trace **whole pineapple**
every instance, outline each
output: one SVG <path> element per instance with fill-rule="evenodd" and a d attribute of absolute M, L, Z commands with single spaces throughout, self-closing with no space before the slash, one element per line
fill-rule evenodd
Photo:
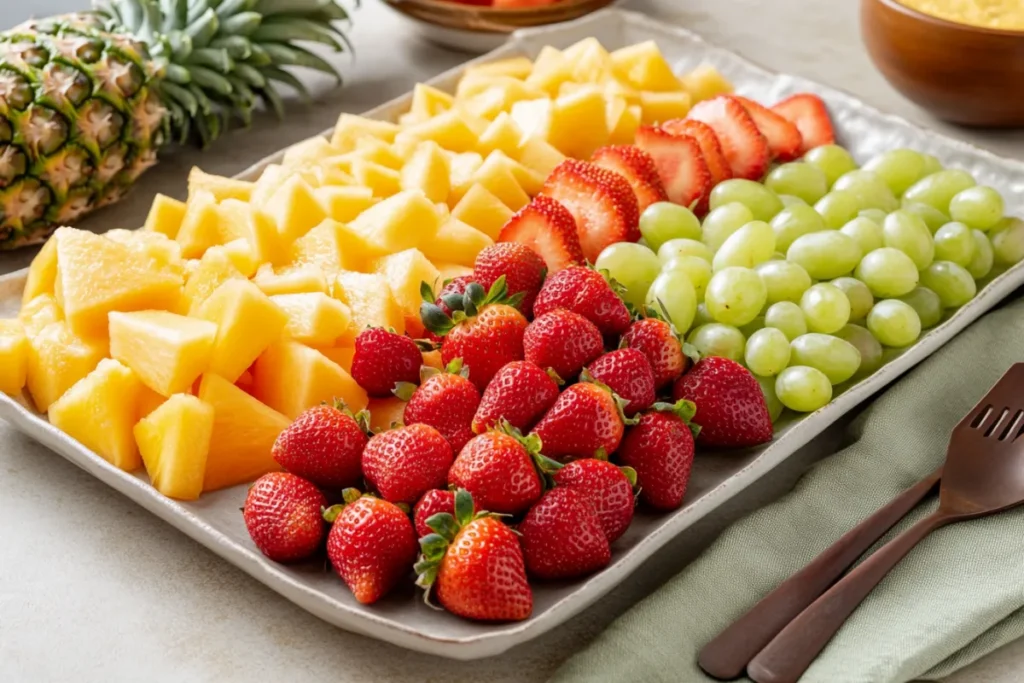
<path fill-rule="evenodd" d="M 204 146 L 219 136 L 233 118 L 247 124 L 260 101 L 281 115 L 283 101 L 276 87 L 283 83 L 307 97 L 304 87 L 286 68 L 307 67 L 340 77 L 329 63 L 298 43 L 316 42 L 339 52 L 351 45 L 333 22 L 348 20 L 348 14 L 337 0 L 95 0 L 94 11 L 30 21 L 0 34 L 0 250 L 41 242 L 57 227 L 101 206 L 117 201 L 156 159 L 158 150 L 166 144 L 194 141 Z"/>

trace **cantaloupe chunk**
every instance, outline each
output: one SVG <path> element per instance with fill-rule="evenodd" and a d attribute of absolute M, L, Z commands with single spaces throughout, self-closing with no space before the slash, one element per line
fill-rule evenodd
<path fill-rule="evenodd" d="M 0 392 L 13 396 L 20 395 L 26 383 L 27 378 L 29 351 L 29 341 L 23 326 L 19 321 L 0 319 Z"/>
<path fill-rule="evenodd" d="M 51 238 L 43 246 L 31 263 L 22 297 L 22 302 L 26 303 L 43 294 L 53 294 L 55 290 L 55 281 L 57 273 L 57 241 Z"/>
<path fill-rule="evenodd" d="M 34 404 L 39 412 L 43 413 L 73 385 L 94 370 L 107 353 L 105 345 L 87 342 L 73 335 L 64 322 L 55 322 L 44 327 L 29 339 L 29 349 L 26 385 Z"/>
<path fill-rule="evenodd" d="M 320 267 L 313 264 L 306 264 L 275 269 L 268 264 L 263 264 L 257 271 L 252 281 L 263 293 L 269 296 L 282 294 L 311 293 L 315 292 L 326 293 L 330 291 L 329 282 Z"/>
<path fill-rule="evenodd" d="M 154 199 L 144 225 L 144 230 L 160 233 L 171 239 L 176 237 L 182 224 L 186 211 L 186 203 L 161 194 L 157 193 Z"/>
<path fill-rule="evenodd" d="M 503 59 L 481 64 L 473 65 L 467 68 L 466 74 L 473 74 L 507 76 L 512 78 L 521 79 L 525 79 L 530 73 L 533 67 L 533 62 L 528 57 L 523 56 Z"/>
<path fill-rule="evenodd" d="M 619 74 L 625 78 L 632 86 L 640 90 L 661 91 L 681 90 L 684 86 L 675 75 L 654 41 L 650 40 L 615 50 L 611 55 L 611 60 Z"/>
<path fill-rule="evenodd" d="M 473 183 L 451 211 L 451 217 L 475 228 L 493 240 L 497 239 L 502 228 L 512 216 L 514 212 L 509 208 L 496 196 L 480 184 Z"/>
<path fill-rule="evenodd" d="M 346 225 L 332 219 L 327 219 L 293 244 L 290 266 L 315 265 L 327 276 L 331 277 L 343 270 L 361 270 L 372 255 L 372 251 L 361 236 Z"/>
<path fill-rule="evenodd" d="M 704 63 L 683 76 L 680 79 L 685 90 L 690 94 L 693 104 L 720 95 L 733 92 L 733 86 L 713 65 Z"/>
<path fill-rule="evenodd" d="M 396 136 L 396 141 L 406 140 L 433 141 L 443 148 L 456 153 L 472 151 L 477 147 L 478 135 L 474 133 L 468 122 L 458 110 L 452 109 L 420 123 L 408 127 Z"/>
<path fill-rule="evenodd" d="M 395 426 L 404 424 L 404 413 L 406 402 L 396 397 L 370 399 L 367 409 L 370 414 L 370 428 L 376 432 L 390 429 Z"/>
<path fill-rule="evenodd" d="M 262 402 L 286 416 L 293 419 L 306 410 L 323 402 L 342 400 L 354 413 L 365 408 L 368 400 L 365 392 L 346 371 L 316 350 L 293 341 L 280 341 L 270 346 L 255 363 L 253 370 L 253 395 Z"/>
<path fill-rule="evenodd" d="M 193 396 L 186 394 L 176 394 L 136 424 L 133 430 L 140 454 L 152 484 L 162 495 L 181 500 L 196 500 L 202 491 L 207 462 L 215 420 L 215 411 L 212 406 Z"/>
<path fill-rule="evenodd" d="M 350 221 L 369 208 L 377 201 L 374 197 L 372 189 L 358 186 L 342 187 L 328 186 L 318 188 L 313 192 L 328 218 L 344 223 Z"/>
<path fill-rule="evenodd" d="M 366 136 L 378 138 L 391 143 L 400 129 L 396 124 L 390 122 L 371 119 L 346 113 L 342 113 L 332 133 L 331 144 L 345 152 L 355 149 L 356 142 L 361 138 Z"/>
<path fill-rule="evenodd" d="M 439 226 L 439 220 L 435 206 L 422 192 L 413 190 L 402 192 L 386 199 L 375 205 L 350 222 L 351 229 L 363 238 L 371 250 L 380 256 L 415 247 L 433 238 Z"/>
<path fill-rule="evenodd" d="M 420 294 L 422 281 L 435 288 L 439 278 L 439 273 L 433 264 L 424 253 L 416 249 L 409 249 L 382 258 L 377 262 L 376 270 L 388 283 L 395 301 L 402 310 L 407 326 L 410 319 L 418 320 L 420 306 L 423 302 Z"/>
<path fill-rule="evenodd" d="M 50 324 L 64 321 L 63 313 L 52 294 L 40 294 L 28 302 L 23 304 L 18 314 L 18 319 L 21 323 L 28 338 L 33 337 Z"/>
<path fill-rule="evenodd" d="M 689 111 L 691 106 L 691 97 L 688 92 L 681 91 L 673 92 L 664 92 L 642 91 L 640 104 L 642 112 L 641 124 L 652 125 L 677 118 L 684 118 Z"/>
<path fill-rule="evenodd" d="M 209 373 L 202 377 L 197 398 L 213 408 L 214 418 L 203 481 L 203 491 L 207 492 L 249 482 L 268 472 L 281 470 L 271 455 L 273 445 L 279 435 L 291 422 L 288 418 L 267 406 L 218 375 Z"/>
<path fill-rule="evenodd" d="M 235 178 L 230 178 L 206 173 L 198 167 L 192 167 L 188 177 L 188 190 L 190 199 L 199 191 L 206 191 L 211 193 L 217 201 L 231 198 L 246 201 L 250 199 L 253 183 Z"/>
<path fill-rule="evenodd" d="M 441 226 L 433 240 L 423 246 L 423 252 L 430 260 L 436 262 L 443 259 L 448 262 L 469 267 L 473 266 L 478 253 L 483 249 L 494 244 L 494 240 L 479 230 L 456 218 L 451 218 Z M 429 284 L 435 284 L 430 280 L 426 280 Z"/>
<path fill-rule="evenodd" d="M 225 282 L 232 279 L 245 280 L 245 275 L 239 271 L 227 254 L 220 250 L 212 250 L 204 254 L 198 265 L 187 277 L 183 292 L 184 303 L 183 310 L 193 317 L 210 295 L 221 285 Z"/>
<path fill-rule="evenodd" d="M 410 112 L 423 120 L 444 112 L 451 108 L 454 102 L 453 96 L 429 85 L 421 84 L 415 84 Z"/>
<path fill-rule="evenodd" d="M 110 317 L 110 356 L 129 367 L 147 387 L 166 397 L 189 391 L 197 378 L 208 369 L 218 331 L 216 323 L 160 311 L 143 311 L 130 313 L 111 312 Z"/>
<path fill-rule="evenodd" d="M 340 366 L 347 372 L 351 374 L 351 369 L 355 351 L 350 341 L 349 345 L 345 345 L 326 347 L 317 347 L 317 350 L 330 360 Z"/>
<path fill-rule="evenodd" d="M 376 327 L 393 328 L 399 335 L 405 331 L 405 319 L 402 310 L 394 300 L 388 283 L 384 277 L 378 274 L 367 274 L 352 272 L 342 272 L 336 278 L 333 289 L 333 296 L 349 306 L 356 334 L 368 327 Z"/>
<path fill-rule="evenodd" d="M 334 346 L 345 336 L 353 340 L 351 311 L 345 304 L 323 293 L 272 295 L 271 300 L 289 317 L 284 333 L 293 340 L 311 346 Z"/>
<path fill-rule="evenodd" d="M 400 180 L 402 190 L 417 190 L 422 191 L 429 201 L 436 203 L 447 200 L 450 187 L 450 160 L 436 143 L 428 141 L 419 145 L 416 150 L 402 169 Z"/>
<path fill-rule="evenodd" d="M 299 175 L 293 175 L 285 180 L 265 201 L 263 209 L 274 221 L 281 236 L 288 242 L 293 242 L 304 235 L 315 226 L 322 222 L 327 215 L 314 194 L 314 188 Z"/>
<path fill-rule="evenodd" d="M 49 407 L 48 416 L 52 424 L 115 466 L 126 471 L 138 469 L 142 464 L 133 433 L 137 409 L 136 405 L 142 384 L 131 370 L 115 360 L 104 359 L 93 371 L 76 383 L 58 400 Z"/>

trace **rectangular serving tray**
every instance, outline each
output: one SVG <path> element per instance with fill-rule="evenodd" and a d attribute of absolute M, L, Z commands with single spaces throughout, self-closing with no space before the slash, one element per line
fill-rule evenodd
<path fill-rule="evenodd" d="M 426 607 L 417 592 L 408 587 L 372 606 L 358 605 L 345 586 L 321 566 L 286 567 L 265 559 L 250 541 L 239 512 L 247 487 L 241 486 L 207 495 L 192 503 L 175 502 L 154 491 L 144 473 L 123 473 L 51 425 L 23 403 L 0 394 L 0 417 L 146 508 L 291 601 L 333 625 L 414 650 L 464 660 L 493 656 L 553 629 L 605 595 L 671 539 L 747 488 L 842 416 L 935 351 L 1024 282 L 1024 263 L 1002 274 L 941 325 L 929 331 L 913 347 L 815 413 L 777 425 L 776 438 L 764 447 L 741 452 L 699 454 L 683 509 L 658 516 L 640 511 L 627 533 L 614 545 L 611 565 L 602 571 L 581 581 L 535 585 L 534 615 L 524 622 L 494 625 L 473 623 Z M 612 49 L 653 38 L 679 73 L 709 61 L 730 78 L 742 94 L 770 103 L 799 91 L 815 91 L 827 101 L 841 141 L 861 161 L 882 150 L 909 146 L 934 154 L 945 164 L 970 171 L 980 183 L 996 187 L 1008 200 L 1007 213 L 1024 215 L 1024 165 L 921 129 L 900 118 L 878 112 L 846 94 L 801 78 L 771 73 L 730 52 L 708 44 L 690 32 L 628 12 L 608 9 L 568 24 L 517 32 L 505 46 L 471 63 L 519 55 L 535 56 L 544 44 L 563 48 L 591 35 Z M 16 315 L 25 278 L 25 270 L 0 278 L 0 318 Z M 409 94 L 366 113 L 372 118 L 393 119 L 410 107 Z M 429 81 L 436 87 L 452 92 L 464 66 Z M 239 175 L 253 180 L 267 164 L 280 161 L 280 152 Z"/>

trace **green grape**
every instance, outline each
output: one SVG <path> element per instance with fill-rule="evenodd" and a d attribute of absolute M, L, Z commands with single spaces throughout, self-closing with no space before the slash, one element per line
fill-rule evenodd
<path fill-rule="evenodd" d="M 905 211 L 899 210 L 889 214 L 883 224 L 883 233 L 885 245 L 899 250 L 909 256 L 919 270 L 926 268 L 934 259 L 935 247 L 932 235 L 923 220 L 912 214 Z"/>
<path fill-rule="evenodd" d="M 857 195 L 847 190 L 835 190 L 826 195 L 814 205 L 815 210 L 820 214 L 827 228 L 838 229 L 857 216 L 858 212 L 863 208 Z"/>
<path fill-rule="evenodd" d="M 738 362 L 742 362 L 746 341 L 744 335 L 734 326 L 718 323 L 708 323 L 693 330 L 686 341 L 698 350 L 700 356 L 711 356 L 724 357 Z"/>
<path fill-rule="evenodd" d="M 880 177 L 870 171 L 864 170 L 855 170 L 847 173 L 836 180 L 832 187 L 832 191 L 849 191 L 858 197 L 862 209 L 874 208 L 886 211 L 893 211 L 899 207 L 899 202 L 887 185 Z"/>
<path fill-rule="evenodd" d="M 697 307 L 693 322 L 690 329 L 695 329 L 704 325 L 715 322 L 713 318 L 708 311 L 705 303 L 701 302 Z"/>
<path fill-rule="evenodd" d="M 662 272 L 677 271 L 685 273 L 693 286 L 698 301 L 703 300 L 706 287 L 712 276 L 712 266 L 705 260 L 695 256 L 680 256 L 673 259 L 663 266 Z"/>
<path fill-rule="evenodd" d="M 643 305 L 648 290 L 661 269 L 661 263 L 656 255 L 649 248 L 635 243 L 619 242 L 608 246 L 601 252 L 593 265 L 599 272 L 604 271 L 624 288 L 622 295 L 625 301 L 636 306 Z"/>
<path fill-rule="evenodd" d="M 755 375 L 755 378 L 760 386 L 763 393 L 771 421 L 775 423 L 782 414 L 785 409 L 785 407 L 779 399 L 775 392 L 775 377 L 762 377 Z"/>
<path fill-rule="evenodd" d="M 803 311 L 809 331 L 830 334 L 836 331 L 849 322 L 851 309 L 850 303 L 843 291 L 831 284 L 825 283 L 819 283 L 809 288 L 801 297 L 800 307 Z"/>
<path fill-rule="evenodd" d="M 677 257 L 684 256 L 694 256 L 702 259 L 710 263 L 713 257 L 713 252 L 702 242 L 694 239 L 680 238 L 676 238 L 663 243 L 657 251 L 658 257 L 662 264 L 666 264 Z"/>
<path fill-rule="evenodd" d="M 760 277 L 754 270 L 740 267 L 730 267 L 715 273 L 708 284 L 705 293 L 705 302 L 712 317 L 718 322 L 736 326 L 741 326 L 753 320 L 761 311 L 765 304 L 767 295 L 766 288 Z"/>
<path fill-rule="evenodd" d="M 857 347 L 842 339 L 828 334 L 811 333 L 795 338 L 791 343 L 791 361 L 793 365 L 813 367 L 825 374 L 833 385 L 841 384 L 853 376 L 860 369 L 861 358 Z"/>
<path fill-rule="evenodd" d="M 775 389 L 777 396 L 784 406 L 797 412 L 806 413 L 814 412 L 828 404 L 832 397 L 832 386 L 827 376 L 819 370 L 805 366 L 791 366 L 782 371 L 776 378 Z"/>
<path fill-rule="evenodd" d="M 974 186 L 961 191 L 952 198 L 949 205 L 949 212 L 953 220 L 961 222 L 973 229 L 986 231 L 996 226 L 1003 217 L 1004 201 L 1000 193 L 988 186 Z"/>
<path fill-rule="evenodd" d="M 807 322 L 803 311 L 798 304 L 786 301 L 773 304 L 766 310 L 764 318 L 764 325 L 782 331 L 790 340 L 807 333 Z"/>
<path fill-rule="evenodd" d="M 994 262 L 994 251 L 991 243 L 987 235 L 981 231 L 977 230 L 972 230 L 975 246 L 973 257 L 971 263 L 967 265 L 967 270 L 975 280 L 980 280 L 988 275 L 992 270 Z"/>
<path fill-rule="evenodd" d="M 899 348 L 907 346 L 917 340 L 921 332 L 921 322 L 915 310 L 908 304 L 902 301 L 894 299 L 888 299 L 877 302 L 867 317 L 867 328 L 875 337 L 881 343 L 885 346 Z"/>
<path fill-rule="evenodd" d="M 924 221 L 930 232 L 934 233 L 940 228 L 951 221 L 948 215 L 929 205 L 921 203 L 909 202 L 904 202 L 902 210 L 913 214 Z"/>
<path fill-rule="evenodd" d="M 844 292 L 850 302 L 851 311 L 850 319 L 855 321 L 863 319 L 868 313 L 874 304 L 874 298 L 868 286 L 856 278 L 850 277 L 841 277 L 830 282 Z"/>
<path fill-rule="evenodd" d="M 782 203 L 774 192 L 757 182 L 744 179 L 734 178 L 722 182 L 715 186 L 710 195 L 710 208 L 713 210 L 727 204 L 737 202 L 746 206 L 752 213 L 755 220 L 768 221 L 783 209 Z"/>
<path fill-rule="evenodd" d="M 950 261 L 965 267 L 971 263 L 974 257 L 975 247 L 975 240 L 971 229 L 963 223 L 955 222 L 950 222 L 937 230 L 934 235 L 935 251 L 935 258 L 939 260 Z"/>
<path fill-rule="evenodd" d="M 648 206 L 641 215 L 639 221 L 639 228 L 641 233 L 649 246 L 656 251 L 666 242 L 673 239 L 682 238 L 699 240 L 702 234 L 700 221 L 691 210 L 683 206 L 670 202 L 657 202 Z"/>
<path fill-rule="evenodd" d="M 853 345 L 858 351 L 860 355 L 860 366 L 856 374 L 862 376 L 870 375 L 882 365 L 883 348 L 876 338 L 863 326 L 854 324 L 848 324 L 834 334 L 839 338 Z"/>
<path fill-rule="evenodd" d="M 651 285 L 646 297 L 646 304 L 664 315 L 681 335 L 690 329 L 696 314 L 697 302 L 696 294 L 687 274 L 680 271 L 668 271 L 658 275 Z"/>
<path fill-rule="evenodd" d="M 749 336 L 746 343 L 744 359 L 747 366 L 755 375 L 768 376 L 778 375 L 790 362 L 791 349 L 789 341 L 783 332 L 774 328 L 762 328 Z"/>
<path fill-rule="evenodd" d="M 798 301 L 803 292 L 812 285 L 812 281 L 806 270 L 798 264 L 782 260 L 774 260 L 758 265 L 755 269 L 765 285 L 767 294 L 767 304 L 773 304 L 780 301 Z"/>
<path fill-rule="evenodd" d="M 939 296 L 932 290 L 926 287 L 920 286 L 905 295 L 898 298 L 912 307 L 917 313 L 920 320 L 922 329 L 928 329 L 939 323 L 942 317 L 943 305 Z"/>
<path fill-rule="evenodd" d="M 858 217 L 866 218 L 874 222 L 880 227 L 888 212 L 875 208 L 867 208 L 858 212 Z"/>
<path fill-rule="evenodd" d="M 994 254 L 995 265 L 1010 267 L 1024 259 L 1024 221 L 1016 218 L 1009 218 L 1000 223 L 991 234 L 991 243 Z"/>
<path fill-rule="evenodd" d="M 801 198 L 792 195 L 780 194 L 779 198 L 782 203 L 784 208 L 787 208 L 794 205 L 808 205 L 808 202 Z"/>
<path fill-rule="evenodd" d="M 895 149 L 876 156 L 866 163 L 863 168 L 874 173 L 883 180 L 894 195 L 899 196 L 918 180 L 924 176 L 925 161 L 921 154 L 913 150 L 907 149 Z"/>
<path fill-rule="evenodd" d="M 968 188 L 973 187 L 976 183 L 973 177 L 965 171 L 957 169 L 946 169 L 927 176 L 918 181 L 905 192 L 903 198 L 904 202 L 917 202 L 927 204 L 944 213 L 948 213 L 951 201 L 956 194 Z"/>
<path fill-rule="evenodd" d="M 776 236 L 776 248 L 783 251 L 788 249 L 794 240 L 802 235 L 825 230 L 825 224 L 819 213 L 812 207 L 805 205 L 789 206 L 773 218 L 770 224 Z"/>
<path fill-rule="evenodd" d="M 845 149 L 836 145 L 825 145 L 814 148 L 806 153 L 804 161 L 819 168 L 823 171 L 830 187 L 841 175 L 857 168 L 857 164 Z"/>
<path fill-rule="evenodd" d="M 801 162 L 794 162 L 780 165 L 770 172 L 764 182 L 765 186 L 778 195 L 787 195 L 796 197 L 809 204 L 816 202 L 828 192 L 829 188 L 828 180 L 823 171 L 816 166 Z"/>
<path fill-rule="evenodd" d="M 712 263 L 714 271 L 719 271 L 729 267 L 737 266 L 751 268 L 770 259 L 775 251 L 775 235 L 770 226 L 762 221 L 752 221 L 741 228 L 728 237 L 714 256 Z"/>
<path fill-rule="evenodd" d="M 760 315 L 744 325 L 739 327 L 740 331 L 744 334 L 744 337 L 749 339 L 750 336 L 759 330 L 765 327 L 764 322 L 765 321 L 764 316 Z"/>
<path fill-rule="evenodd" d="M 922 170 L 922 178 L 933 174 L 943 170 L 944 168 L 938 158 L 932 155 L 925 153 L 921 153 L 921 156 L 924 163 Z"/>
<path fill-rule="evenodd" d="M 862 253 L 866 254 L 884 246 L 884 234 L 880 222 L 876 222 L 872 219 L 862 216 L 858 216 L 844 225 L 839 232 L 853 239 L 858 245 Z"/>
<path fill-rule="evenodd" d="M 751 210 L 741 203 L 733 202 L 713 209 L 704 219 L 702 230 L 702 241 L 713 252 L 717 251 L 729 236 L 743 226 L 756 219 Z"/>
<path fill-rule="evenodd" d="M 859 244 L 851 237 L 839 231 L 822 231 L 801 236 L 792 243 L 787 252 L 787 260 L 802 266 L 812 278 L 817 280 L 830 279 L 841 276 L 852 271 L 861 260 L 862 254 Z"/>
<path fill-rule="evenodd" d="M 956 308 L 966 303 L 975 296 L 977 290 L 975 281 L 964 267 L 950 261 L 935 261 L 926 269 L 922 271 L 920 276 L 922 285 L 934 291 L 939 297 L 944 308 Z"/>
<path fill-rule="evenodd" d="M 918 269 L 910 257 L 897 249 L 884 247 L 865 254 L 855 271 L 855 277 L 865 283 L 874 296 L 884 298 L 898 297 L 908 293 L 917 286 L 919 279 Z"/>

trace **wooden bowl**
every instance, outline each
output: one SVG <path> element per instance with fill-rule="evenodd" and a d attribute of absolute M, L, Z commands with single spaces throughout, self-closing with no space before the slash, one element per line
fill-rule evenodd
<path fill-rule="evenodd" d="M 959 24 L 929 16 L 900 4 L 894 0 L 862 0 L 861 9 L 862 34 L 870 56 L 885 78 L 905 96 L 941 119 L 964 125 L 994 127 L 1024 127 L 1024 31 L 997 30 Z"/>

